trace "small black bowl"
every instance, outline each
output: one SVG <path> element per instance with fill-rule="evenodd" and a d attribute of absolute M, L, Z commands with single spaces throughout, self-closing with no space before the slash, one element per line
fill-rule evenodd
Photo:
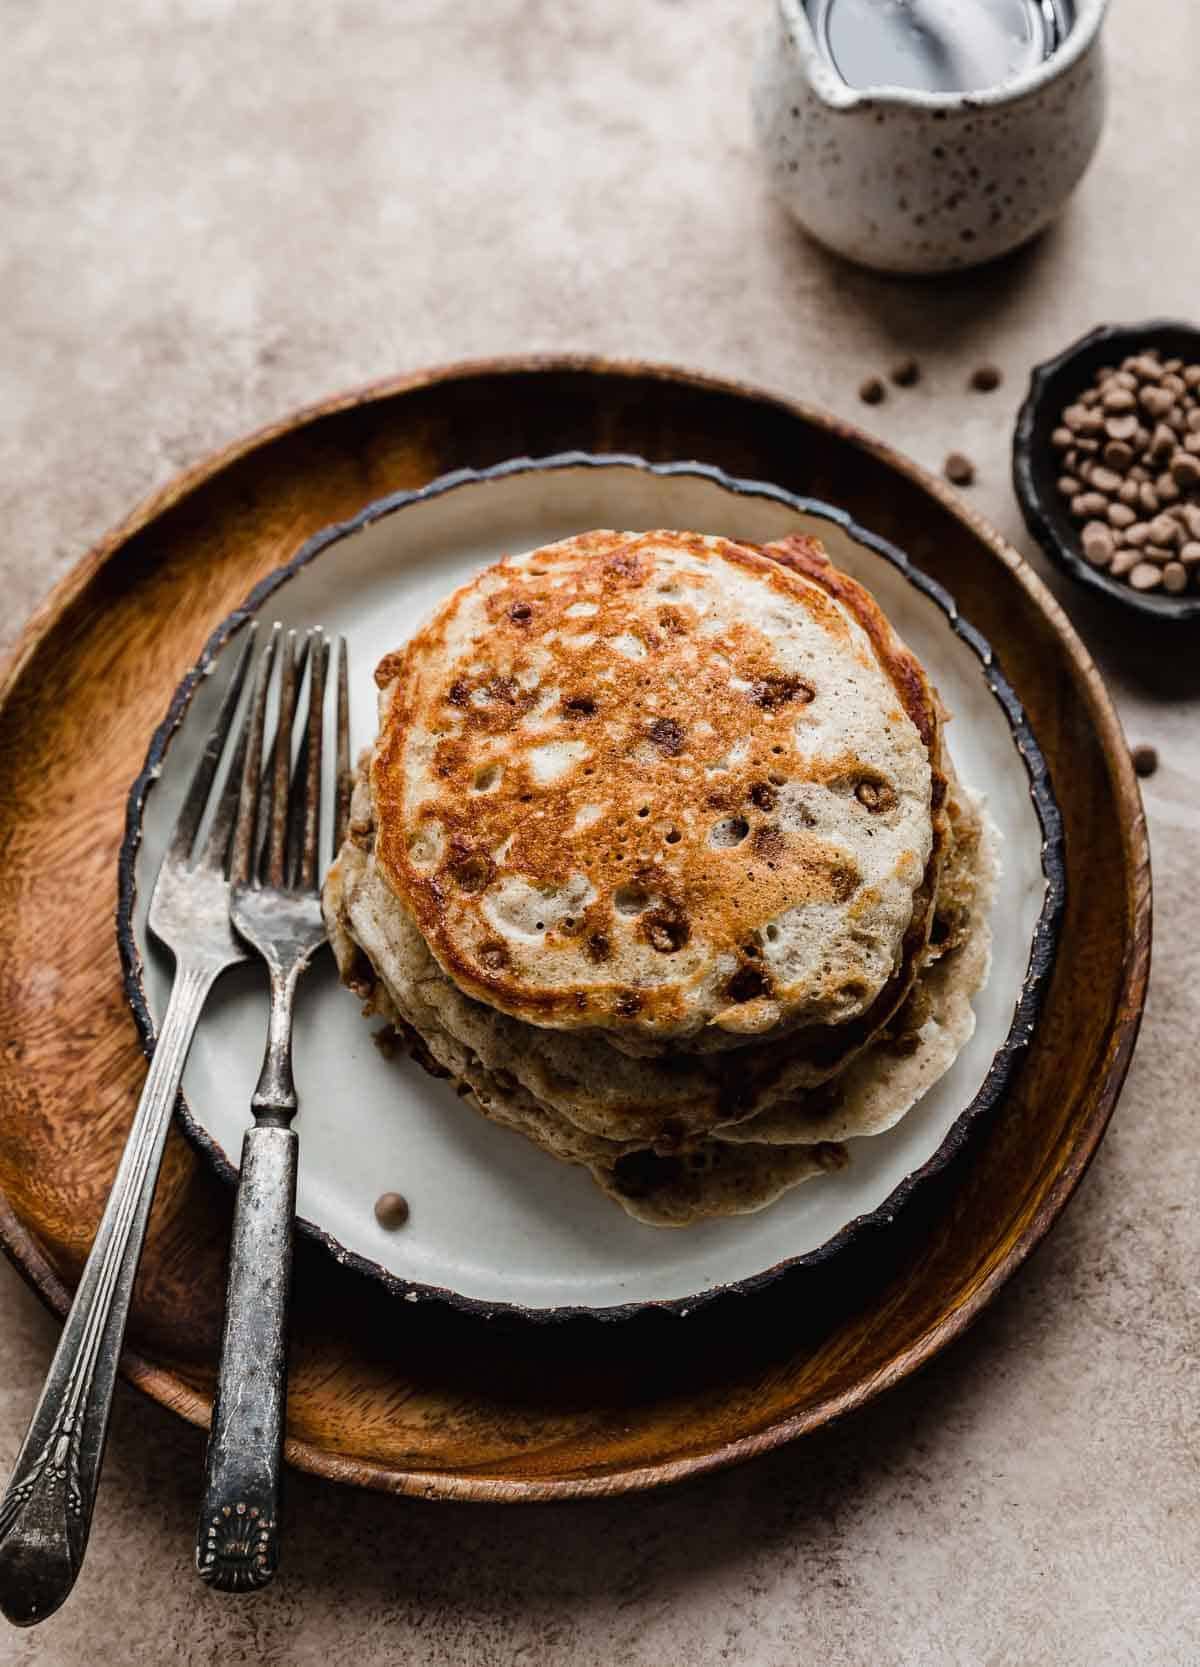
<path fill-rule="evenodd" d="M 1200 329 L 1181 322 L 1158 320 L 1131 326 L 1103 326 L 1091 332 L 1055 358 L 1033 368 L 1029 393 L 1018 417 L 1013 444 L 1013 483 L 1028 529 L 1054 563 L 1085 586 L 1143 616 L 1174 621 L 1200 618 L 1200 593 L 1141 592 L 1089 564 L 1082 556 L 1078 529 L 1056 485 L 1061 470 L 1058 455 L 1051 445 L 1051 433 L 1060 424 L 1062 411 L 1090 385 L 1098 369 L 1150 348 L 1157 349 L 1163 358 L 1181 357 L 1188 363 L 1200 363 Z"/>

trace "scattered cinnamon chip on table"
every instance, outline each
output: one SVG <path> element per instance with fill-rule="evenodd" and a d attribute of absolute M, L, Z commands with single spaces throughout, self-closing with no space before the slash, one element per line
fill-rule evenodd
<path fill-rule="evenodd" d="M 859 397 L 865 404 L 874 405 L 881 403 L 886 398 L 886 388 L 881 379 L 877 377 L 867 378 L 860 386 Z"/>
<path fill-rule="evenodd" d="M 898 386 L 907 388 L 915 385 L 920 381 L 921 371 L 919 363 L 914 357 L 908 357 L 897 362 L 890 371 L 891 380 Z"/>
<path fill-rule="evenodd" d="M 999 387 L 1002 381 L 1002 374 L 998 367 L 990 363 L 981 365 L 974 370 L 970 379 L 970 385 L 973 390 L 980 392 L 990 392 Z"/>
<path fill-rule="evenodd" d="M 947 456 L 944 465 L 944 474 L 953 484 L 961 486 L 971 485 L 977 476 L 974 464 L 963 453 L 953 452 Z"/>

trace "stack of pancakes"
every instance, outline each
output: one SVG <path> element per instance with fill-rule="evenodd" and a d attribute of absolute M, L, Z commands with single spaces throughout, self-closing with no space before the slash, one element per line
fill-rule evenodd
<path fill-rule="evenodd" d="M 483 1114 L 590 1173 L 635 1218 L 665 1226 L 760 1208 L 799 1182 L 847 1163 L 846 1141 L 890 1128 L 950 1065 L 975 1025 L 970 1000 L 988 970 L 988 845 L 975 804 L 953 777 L 936 690 L 869 594 L 830 564 L 818 540 L 794 537 L 765 548 L 689 533 L 595 531 L 495 564 L 453 594 L 406 646 L 379 665 L 380 735 L 359 766 L 347 839 L 325 883 L 325 914 L 343 980 L 398 1031 L 420 1063 L 451 1078 Z"/>

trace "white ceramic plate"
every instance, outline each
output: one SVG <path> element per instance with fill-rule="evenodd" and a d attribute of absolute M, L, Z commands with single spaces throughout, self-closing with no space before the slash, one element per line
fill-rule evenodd
<path fill-rule="evenodd" d="M 560 1163 L 482 1117 L 405 1057 L 385 1059 L 325 953 L 301 988 L 294 1059 L 301 1102 L 298 1216 L 340 1259 L 393 1282 L 411 1301 L 440 1295 L 487 1311 L 509 1306 L 540 1314 L 667 1304 L 684 1311 L 721 1288 L 756 1283 L 798 1260 L 831 1254 L 866 1218 L 877 1227 L 962 1142 L 973 1118 L 995 1104 L 1028 1039 L 1052 956 L 1061 892 L 1058 819 L 1036 744 L 985 643 L 959 620 L 950 599 L 889 548 L 831 509 L 692 464 L 650 466 L 636 459 L 570 456 L 451 477 L 373 506 L 353 522 L 318 535 L 217 632 L 198 669 L 182 684 L 133 794 L 123 873 L 123 942 L 131 997 L 146 1030 L 162 1016 L 169 988 L 171 959 L 146 937 L 145 914 L 154 874 L 240 640 L 235 632 L 248 613 L 345 634 L 350 648 L 353 748 L 370 743 L 376 722 L 373 669 L 451 589 L 495 558 L 593 527 L 696 529 L 761 543 L 796 530 L 820 535 L 836 564 L 865 583 L 929 671 L 953 715 L 950 742 L 961 778 L 983 793 L 1002 838 L 992 975 L 976 1001 L 978 1028 L 952 1069 L 896 1127 L 882 1136 L 854 1142 L 846 1170 L 808 1182 L 758 1214 L 665 1231 L 636 1223 L 600 1193 L 584 1170 Z M 266 1015 L 265 977 L 255 964 L 225 976 L 201 1021 L 184 1077 L 185 1123 L 193 1139 L 226 1174 L 237 1161 L 261 1055 Z M 376 1224 L 372 1205 L 383 1191 L 400 1191 L 411 1203 L 408 1225 L 390 1232 Z"/>

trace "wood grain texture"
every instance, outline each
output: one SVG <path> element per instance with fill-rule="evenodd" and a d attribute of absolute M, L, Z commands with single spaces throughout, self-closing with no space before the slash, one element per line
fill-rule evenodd
<path fill-rule="evenodd" d="M 69 576 L 27 628 L 0 689 L 0 885 L 9 951 L 0 963 L 0 1236 L 13 1260 L 60 1311 L 96 1224 L 145 1070 L 123 995 L 111 916 L 125 795 L 172 690 L 216 623 L 310 534 L 378 497 L 457 467 L 568 449 L 634 451 L 655 460 L 694 458 L 840 504 L 945 585 L 994 646 L 1046 752 L 1067 829 L 1068 899 L 1058 962 L 1032 1053 L 1009 1098 L 956 1162 L 875 1242 L 753 1297 L 729 1298 L 684 1321 L 652 1313 L 613 1327 L 583 1320 L 545 1329 L 400 1303 L 336 1266 L 316 1245 L 297 1246 L 288 1458 L 319 1474 L 395 1491 L 494 1500 L 608 1492 L 665 1482 L 766 1449 L 830 1420 L 907 1374 L 958 1333 L 1050 1227 L 1083 1173 L 1110 1115 L 1137 1035 L 1149 962 L 1149 863 L 1140 801 L 1118 722 L 1093 665 L 1040 581 L 948 492 L 877 444 L 817 413 L 737 386 L 661 369 L 578 360 L 527 360 L 447 369 L 350 394 L 265 431 L 190 472 L 143 506 Z M 126 1374 L 193 1422 L 207 1422 L 231 1201 L 177 1134 L 170 1141 L 131 1322 Z"/>

